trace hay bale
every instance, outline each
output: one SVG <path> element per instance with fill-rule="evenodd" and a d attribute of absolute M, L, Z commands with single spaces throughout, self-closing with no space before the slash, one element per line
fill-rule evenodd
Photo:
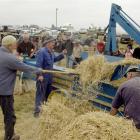
<path fill-rule="evenodd" d="M 80 74 L 80 78 L 81 82 L 83 85 L 87 85 L 91 83 L 95 83 L 101 80 L 104 75 L 107 75 L 110 70 L 109 68 L 105 69 L 105 65 L 109 65 L 106 61 L 104 56 L 103 55 L 99 55 L 99 56 L 90 57 L 84 61 L 82 62 L 81 63 L 77 68 L 76 70 L 78 74 L 79 73 Z"/>
<path fill-rule="evenodd" d="M 58 102 L 62 104 L 62 105 L 67 107 L 68 108 L 69 108 L 75 112 L 76 112 L 77 115 L 86 113 L 94 110 L 93 106 L 91 106 L 91 104 L 87 101 L 89 100 L 79 99 L 74 97 L 68 96 L 64 96 L 60 94 L 56 93 L 55 93 L 51 96 L 50 100 L 54 102 Z"/>
<path fill-rule="evenodd" d="M 81 102 L 77 99 L 73 100 L 75 99 L 68 98 L 58 94 L 54 94 L 50 97 L 49 101 L 46 106 L 43 106 L 43 111 L 41 115 L 40 121 L 40 125 L 38 127 L 37 136 L 38 134 L 37 140 L 47 140 L 45 139 L 51 140 L 55 139 L 56 136 L 55 135 L 71 122 L 77 116 L 86 112 L 93 111 L 93 109 L 90 104 L 87 103 L 87 101 L 81 101 Z"/>
<path fill-rule="evenodd" d="M 65 140 L 106 140 L 139 140 L 140 134 L 135 128 L 132 124 L 132 122 L 124 119 L 122 118 L 115 117 L 103 112 L 92 112 L 84 115 L 79 116 L 73 120 L 70 124 L 63 128 L 63 130 L 58 133 L 57 136 L 57 140 L 61 140 L 61 139 L 65 138 Z"/>
<path fill-rule="evenodd" d="M 92 110 L 90 110 L 89 106 L 88 108 L 81 105 L 76 105 L 80 103 L 75 101 L 70 100 L 60 95 L 56 94 L 50 97 L 50 99 L 46 106 L 43 106 L 43 112 L 41 116 L 40 121 L 37 132 L 36 140 L 61 140 L 65 138 L 65 140 L 118 140 L 139 140 L 140 135 L 137 131 L 135 127 L 133 126 L 132 121 L 126 120 L 123 118 L 115 117 L 103 112 L 96 112 Z M 82 108 L 85 108 L 82 112 L 78 110 L 81 110 L 80 106 L 82 106 Z"/>
<path fill-rule="evenodd" d="M 110 82 L 110 79 L 115 69 L 118 65 L 136 65 L 140 64 L 140 60 L 132 58 L 130 59 L 125 59 L 121 61 L 115 62 L 110 63 L 106 61 L 105 57 L 103 55 L 99 55 L 97 56 L 89 57 L 89 58 L 82 62 L 81 63 L 76 69 L 76 72 L 80 74 L 80 79 L 83 86 L 89 85 L 90 84 L 94 84 L 92 85 L 99 84 L 97 83 L 103 81 L 106 82 Z"/>
<path fill-rule="evenodd" d="M 45 105 L 43 108 L 43 113 L 41 115 L 40 121 L 40 125 L 38 127 L 39 131 L 38 132 L 38 136 L 37 140 L 44 140 L 49 139 L 47 140 L 52 140 L 55 134 L 56 133 L 61 130 L 64 126 L 68 125 L 68 124 L 76 115 L 76 113 L 62 104 L 58 102 L 51 100 L 52 101 L 48 103 L 46 107 Z"/>

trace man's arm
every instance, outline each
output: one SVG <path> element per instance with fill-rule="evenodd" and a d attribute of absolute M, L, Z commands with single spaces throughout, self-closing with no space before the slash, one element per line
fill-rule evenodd
<path fill-rule="evenodd" d="M 43 53 L 40 49 L 37 53 L 36 58 L 36 66 L 40 68 L 43 68 L 44 59 L 43 56 L 44 58 Z M 42 73 L 40 74 L 38 74 L 38 79 L 39 81 L 43 81 L 44 79 Z"/>
<path fill-rule="evenodd" d="M 62 60 L 64 58 L 64 54 L 60 54 L 59 56 L 55 57 L 54 58 L 54 62 L 56 62 Z"/>
<path fill-rule="evenodd" d="M 28 65 L 27 65 L 18 59 L 14 56 L 11 55 L 11 57 L 9 57 L 7 63 L 7 67 L 12 70 L 17 70 L 29 73 L 33 73 L 38 74 L 42 73 L 42 69 L 33 67 Z"/>
<path fill-rule="evenodd" d="M 31 47 L 30 58 L 32 58 L 36 51 L 36 49 L 33 43 L 31 41 L 30 44 L 31 42 Z"/>
<path fill-rule="evenodd" d="M 120 107 L 124 102 L 123 103 L 122 93 L 123 89 L 120 87 L 117 92 L 115 97 L 114 98 L 113 102 L 112 103 L 112 107 L 110 113 L 112 115 L 116 115 L 118 111 L 118 110 Z"/>
<path fill-rule="evenodd" d="M 118 109 L 112 107 L 110 113 L 111 115 L 115 116 L 117 114 L 118 110 Z"/>
<path fill-rule="evenodd" d="M 36 58 L 36 66 L 40 68 L 43 68 L 43 62 L 44 64 L 43 59 L 44 61 L 43 54 L 43 53 L 40 49 L 37 53 Z"/>

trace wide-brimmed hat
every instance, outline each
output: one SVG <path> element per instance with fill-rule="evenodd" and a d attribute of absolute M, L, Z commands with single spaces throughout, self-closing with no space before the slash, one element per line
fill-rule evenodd
<path fill-rule="evenodd" d="M 124 77 L 126 77 L 128 72 L 140 72 L 140 68 L 137 66 L 129 66 L 124 75 Z"/>
<path fill-rule="evenodd" d="M 50 36 L 46 38 L 45 39 L 43 43 L 43 45 L 44 47 L 47 43 L 52 42 L 56 40 L 54 37 Z"/>

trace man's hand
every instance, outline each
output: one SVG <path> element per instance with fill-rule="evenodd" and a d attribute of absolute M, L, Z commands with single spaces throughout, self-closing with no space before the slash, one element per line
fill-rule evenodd
<path fill-rule="evenodd" d="M 38 80 L 42 82 L 44 79 L 44 77 L 43 76 L 39 76 L 38 79 Z"/>
<path fill-rule="evenodd" d="M 64 56 L 65 55 L 67 54 L 67 50 L 65 48 L 63 51 Z"/>
<path fill-rule="evenodd" d="M 113 117 L 114 116 L 117 114 L 118 110 L 118 109 L 112 107 L 110 113 Z"/>
<path fill-rule="evenodd" d="M 30 58 L 32 58 L 35 53 L 36 50 L 34 49 L 31 50 Z"/>

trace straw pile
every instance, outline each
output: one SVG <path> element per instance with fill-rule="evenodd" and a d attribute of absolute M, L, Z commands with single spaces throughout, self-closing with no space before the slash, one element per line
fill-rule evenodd
<path fill-rule="evenodd" d="M 111 80 L 110 85 L 112 85 L 117 88 L 122 84 L 128 80 L 125 78 L 120 78 L 122 79 L 112 81 Z"/>
<path fill-rule="evenodd" d="M 57 132 L 61 131 L 64 127 L 70 123 L 76 116 L 83 114 L 87 112 L 93 111 L 93 107 L 86 101 L 80 100 L 73 98 L 68 98 L 58 94 L 54 94 L 56 95 L 52 95 L 51 98 L 47 104 L 48 105 L 43 107 L 43 112 L 40 119 L 41 123 L 40 121 L 39 129 L 37 135 L 38 135 L 37 140 L 44 140 L 48 139 L 49 140 L 53 140 Z"/>
<path fill-rule="evenodd" d="M 102 112 L 92 112 L 84 115 L 79 116 L 76 118 L 65 127 L 64 126 L 63 130 L 58 133 L 58 135 L 57 140 L 61 140 L 61 139 L 65 138 L 65 140 L 139 140 L 140 135 L 133 126 L 131 121 L 124 120 L 123 118 L 119 118 L 111 116 L 109 114 Z"/>
<path fill-rule="evenodd" d="M 71 104 L 67 104 L 66 102 L 67 102 L 65 98 L 62 98 L 58 96 L 55 97 L 51 98 L 47 105 L 43 107 L 43 111 L 42 115 L 40 119 L 40 123 L 36 135 L 36 140 L 64 140 L 62 139 L 69 140 L 120 140 L 139 140 L 140 134 L 136 130 L 131 121 L 125 120 L 126 119 L 110 116 L 109 114 L 102 112 L 96 112 L 89 109 L 87 109 L 87 105 L 84 110 L 80 113 L 76 111 L 81 109 L 79 108 L 75 109 L 75 107 L 74 107 L 76 103 L 71 102 Z M 84 108 L 84 104 L 82 107 Z"/>
<path fill-rule="evenodd" d="M 99 55 L 99 56 L 90 57 L 84 61 L 77 67 L 76 71 L 80 74 L 80 78 L 81 82 L 84 86 L 89 84 L 94 83 L 94 84 L 102 80 L 103 79 L 109 79 L 111 76 L 111 72 L 112 74 L 113 69 L 112 65 L 111 65 L 106 61 L 104 56 L 103 55 Z"/>
<path fill-rule="evenodd" d="M 98 82 L 104 81 L 109 82 L 112 75 L 115 69 L 118 65 L 135 65 L 140 64 L 140 60 L 132 58 L 130 59 L 125 59 L 121 61 L 115 62 L 110 63 L 106 61 L 105 57 L 103 55 L 99 55 L 97 56 L 89 57 L 89 58 L 82 62 L 81 63 L 77 68 L 76 71 L 80 74 L 80 78 L 81 82 L 83 85 L 84 86 L 91 84 L 98 84 Z"/>
<path fill-rule="evenodd" d="M 33 118 L 32 114 L 34 101 L 34 94 L 24 94 L 20 96 L 18 95 L 15 96 L 15 107 L 17 118 L 16 130 L 17 134 L 20 134 L 22 140 L 80 140 L 135 140 L 139 140 L 140 135 L 135 129 L 132 125 L 132 121 L 127 121 L 122 118 L 113 117 L 103 112 L 94 112 L 93 108 L 85 101 L 71 98 L 69 99 L 57 94 L 53 94 L 50 98 L 48 104 L 43 106 L 43 111 L 40 119 Z M 4 132 L 3 129 L 3 116 L 0 119 L 0 139 L 3 139 Z M 2 116 L 1 111 L 0 114 Z"/>

